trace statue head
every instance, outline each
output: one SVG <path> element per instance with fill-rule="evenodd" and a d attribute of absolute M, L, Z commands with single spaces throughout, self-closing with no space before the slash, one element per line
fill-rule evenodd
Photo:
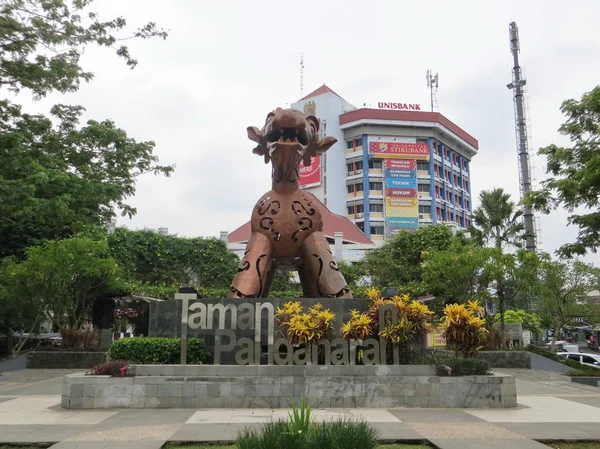
<path fill-rule="evenodd" d="M 283 165 L 296 168 L 302 160 L 305 166 L 310 166 L 311 158 L 322 154 L 330 148 L 338 140 L 332 137 L 319 138 L 319 121 L 315 116 L 305 114 L 298 110 L 277 108 L 276 110 L 268 114 L 262 131 L 255 127 L 247 127 L 248 138 L 258 144 L 253 153 L 264 157 L 265 163 L 273 161 L 274 165 Z"/>

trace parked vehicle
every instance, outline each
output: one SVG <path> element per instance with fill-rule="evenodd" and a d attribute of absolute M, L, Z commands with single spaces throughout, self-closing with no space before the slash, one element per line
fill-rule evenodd
<path fill-rule="evenodd" d="M 562 356 L 586 365 L 592 366 L 596 368 L 600 369 L 600 355 L 593 354 L 589 354 L 570 352 L 560 352 L 556 355 Z"/>

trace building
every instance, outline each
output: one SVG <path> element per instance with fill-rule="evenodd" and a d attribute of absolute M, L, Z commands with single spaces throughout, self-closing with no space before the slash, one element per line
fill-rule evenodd
<path fill-rule="evenodd" d="M 312 193 L 324 203 L 324 232 L 338 261 L 356 262 L 368 251 L 399 230 L 410 230 L 427 224 L 442 223 L 458 229 L 469 227 L 472 207 L 470 175 L 470 161 L 478 152 L 477 140 L 439 113 L 420 111 L 420 104 L 380 103 L 378 109 L 358 108 L 349 103 L 328 87 L 324 85 L 290 106 L 320 119 L 322 137 L 333 136 L 338 142 L 321 156 L 313 159 L 310 167 L 301 166 L 301 186 Z M 250 232 L 249 221 L 231 233 L 223 232 L 221 238 L 226 239 L 231 250 L 242 257 Z"/>
<path fill-rule="evenodd" d="M 322 134 L 337 138 L 338 142 L 327 153 L 313 160 L 311 167 L 302 167 L 301 185 L 320 199 L 333 213 L 347 216 L 370 240 L 377 241 L 390 237 L 395 231 L 435 223 L 445 223 L 462 230 L 469 226 L 472 207 L 470 175 L 470 161 L 478 152 L 478 141 L 440 113 L 420 111 L 420 104 L 380 103 L 378 109 L 363 108 L 357 109 L 325 85 L 290 106 L 316 116 L 321 120 Z"/>

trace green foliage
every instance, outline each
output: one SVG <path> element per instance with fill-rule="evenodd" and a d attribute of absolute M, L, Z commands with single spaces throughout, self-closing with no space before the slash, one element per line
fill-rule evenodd
<path fill-rule="evenodd" d="M 542 189 L 529 194 L 525 201 L 545 214 L 561 206 L 568 211 L 568 223 L 578 226 L 579 232 L 575 242 L 561 247 L 559 253 L 568 257 L 585 254 L 587 250 L 596 251 L 600 245 L 600 211 L 598 210 L 600 194 L 600 85 L 581 96 L 581 100 L 570 99 L 563 102 L 560 111 L 566 116 L 566 120 L 559 128 L 559 134 L 569 137 L 572 147 L 565 147 L 552 144 L 539 150 L 538 154 L 546 156 L 547 162 L 546 173 L 551 176 L 542 182 Z"/>
<path fill-rule="evenodd" d="M 73 238 L 69 239 L 48 241 L 45 245 L 28 248 L 26 252 L 26 259 L 19 263 L 8 259 L 2 266 L 0 276 L 2 287 L 9 302 L 25 297 L 40 318 L 49 319 L 61 329 L 68 327 L 79 329 L 90 312 L 92 303 L 96 299 L 119 291 L 122 285 L 118 266 L 108 254 L 108 247 L 105 241 L 95 241 L 85 238 Z"/>
<path fill-rule="evenodd" d="M 456 245 L 467 244 L 467 240 L 462 235 L 453 236 L 448 228 L 443 225 L 420 227 L 416 232 L 404 231 L 398 232 L 395 237 L 387 241 L 380 247 L 367 253 L 364 263 L 366 274 L 372 278 L 372 284 L 380 288 L 389 287 L 408 289 L 414 288 L 415 284 L 421 284 L 423 272 L 422 263 L 423 253 L 436 250 L 441 251 L 449 249 L 453 241 Z M 409 293 L 416 293 L 414 290 Z"/>
<path fill-rule="evenodd" d="M 289 414 L 290 423 L 290 430 L 293 434 L 302 433 L 302 432 L 306 433 L 309 431 L 311 424 L 311 411 L 312 407 L 311 404 L 307 403 L 305 396 L 302 396 L 301 399 L 300 409 L 297 408 L 295 402 L 292 397 L 292 410 Z"/>
<path fill-rule="evenodd" d="M 514 323 L 521 323 L 524 330 L 530 330 L 533 334 L 537 336 L 541 334 L 542 330 L 541 320 L 539 315 L 535 313 L 529 313 L 524 310 L 507 310 L 504 315 L 505 323 L 509 324 Z M 495 314 L 494 319 L 494 324 L 498 324 L 500 321 L 500 316 Z"/>
<path fill-rule="evenodd" d="M 363 263 L 352 264 L 344 262 L 338 263 L 338 267 L 344 278 L 346 282 L 352 290 L 354 296 L 358 297 L 355 292 L 360 289 L 360 282 L 367 274 Z"/>
<path fill-rule="evenodd" d="M 172 235 L 164 235 L 152 230 L 141 230 L 133 231 L 123 228 L 118 228 L 109 238 L 109 244 L 112 253 L 119 265 L 123 267 L 126 276 L 138 284 L 137 288 L 145 285 L 166 286 L 183 286 L 198 285 L 204 288 L 219 288 L 228 289 L 237 269 L 239 262 L 235 254 L 228 250 L 227 246 L 223 241 L 213 238 L 185 238 Z"/>
<path fill-rule="evenodd" d="M 377 445 L 378 431 L 371 427 L 367 422 L 341 419 L 336 421 L 330 421 L 312 425 L 308 432 L 292 433 L 287 422 L 282 420 L 266 423 L 260 429 L 246 428 L 239 433 L 236 442 L 236 448 L 241 449 L 279 449 L 283 448 L 288 449 L 374 449 Z"/>
<path fill-rule="evenodd" d="M 565 357 L 557 355 L 553 352 L 531 345 L 526 348 L 529 352 L 534 353 L 572 368 L 575 370 L 591 372 L 599 371 L 598 369 L 591 366 L 585 365 L 578 362 L 574 360 L 569 359 Z"/>
<path fill-rule="evenodd" d="M 87 370 L 85 374 L 88 375 L 106 375 L 118 377 L 121 377 L 125 375 L 128 367 L 129 361 L 109 361 L 97 365 Z"/>
<path fill-rule="evenodd" d="M 88 81 L 93 78 L 93 74 L 85 71 L 80 67 L 80 58 L 86 46 L 92 44 L 114 49 L 119 57 L 123 58 L 129 67 L 134 68 L 137 62 L 130 54 L 126 46 L 114 47 L 117 43 L 134 37 L 145 39 L 153 37 L 166 38 L 168 33 L 158 28 L 151 22 L 139 28 L 131 35 L 120 36 L 118 33 L 126 27 L 127 23 L 121 16 L 111 20 L 101 20 L 97 14 L 85 9 L 94 0 L 62 0 L 42 1 L 20 0 L 4 0 L 0 8 L 0 85 L 16 93 L 23 88 L 31 89 L 36 97 L 43 97 L 49 92 L 56 90 L 60 92 L 73 92 L 78 90 L 81 80 Z M 45 50 L 44 54 L 38 52 L 41 46 Z"/>
<path fill-rule="evenodd" d="M 112 360 L 127 360 L 132 363 L 141 364 L 180 364 L 180 358 L 181 338 L 141 337 L 134 337 L 120 339 L 114 342 L 109 349 L 109 358 Z M 188 338 L 187 362 L 190 364 L 202 364 L 207 362 L 210 356 L 209 352 L 205 349 L 205 344 L 203 340 L 198 338 Z"/>
<path fill-rule="evenodd" d="M 527 235 L 524 228 L 524 224 L 522 219 L 523 211 L 516 208 L 515 203 L 510 200 L 510 194 L 506 193 L 502 188 L 495 188 L 490 191 L 484 190 L 479 194 L 480 205 L 472 214 L 473 225 L 469 229 L 475 242 L 482 246 L 492 246 L 500 248 L 504 245 L 510 245 L 518 247 L 522 247 Z"/>
<path fill-rule="evenodd" d="M 600 377 L 600 369 L 596 368 L 594 371 L 574 370 L 567 371 L 565 374 L 566 376 L 575 377 Z"/>
<path fill-rule="evenodd" d="M 436 365 L 437 374 L 441 376 L 459 376 L 482 375 L 487 375 L 491 374 L 491 367 L 488 361 L 479 357 L 462 358 L 452 354 L 440 353 L 442 354 L 435 354 L 431 357 L 426 358 L 419 363 L 425 364 Z"/>

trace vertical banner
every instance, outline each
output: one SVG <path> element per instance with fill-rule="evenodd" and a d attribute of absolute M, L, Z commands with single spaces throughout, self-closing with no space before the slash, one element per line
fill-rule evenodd
<path fill-rule="evenodd" d="M 384 162 L 385 187 L 385 226 L 384 233 L 386 238 L 390 237 L 395 230 L 402 229 L 408 230 L 417 228 L 419 223 L 418 218 L 418 201 L 416 163 L 415 159 L 386 158 Z"/>

